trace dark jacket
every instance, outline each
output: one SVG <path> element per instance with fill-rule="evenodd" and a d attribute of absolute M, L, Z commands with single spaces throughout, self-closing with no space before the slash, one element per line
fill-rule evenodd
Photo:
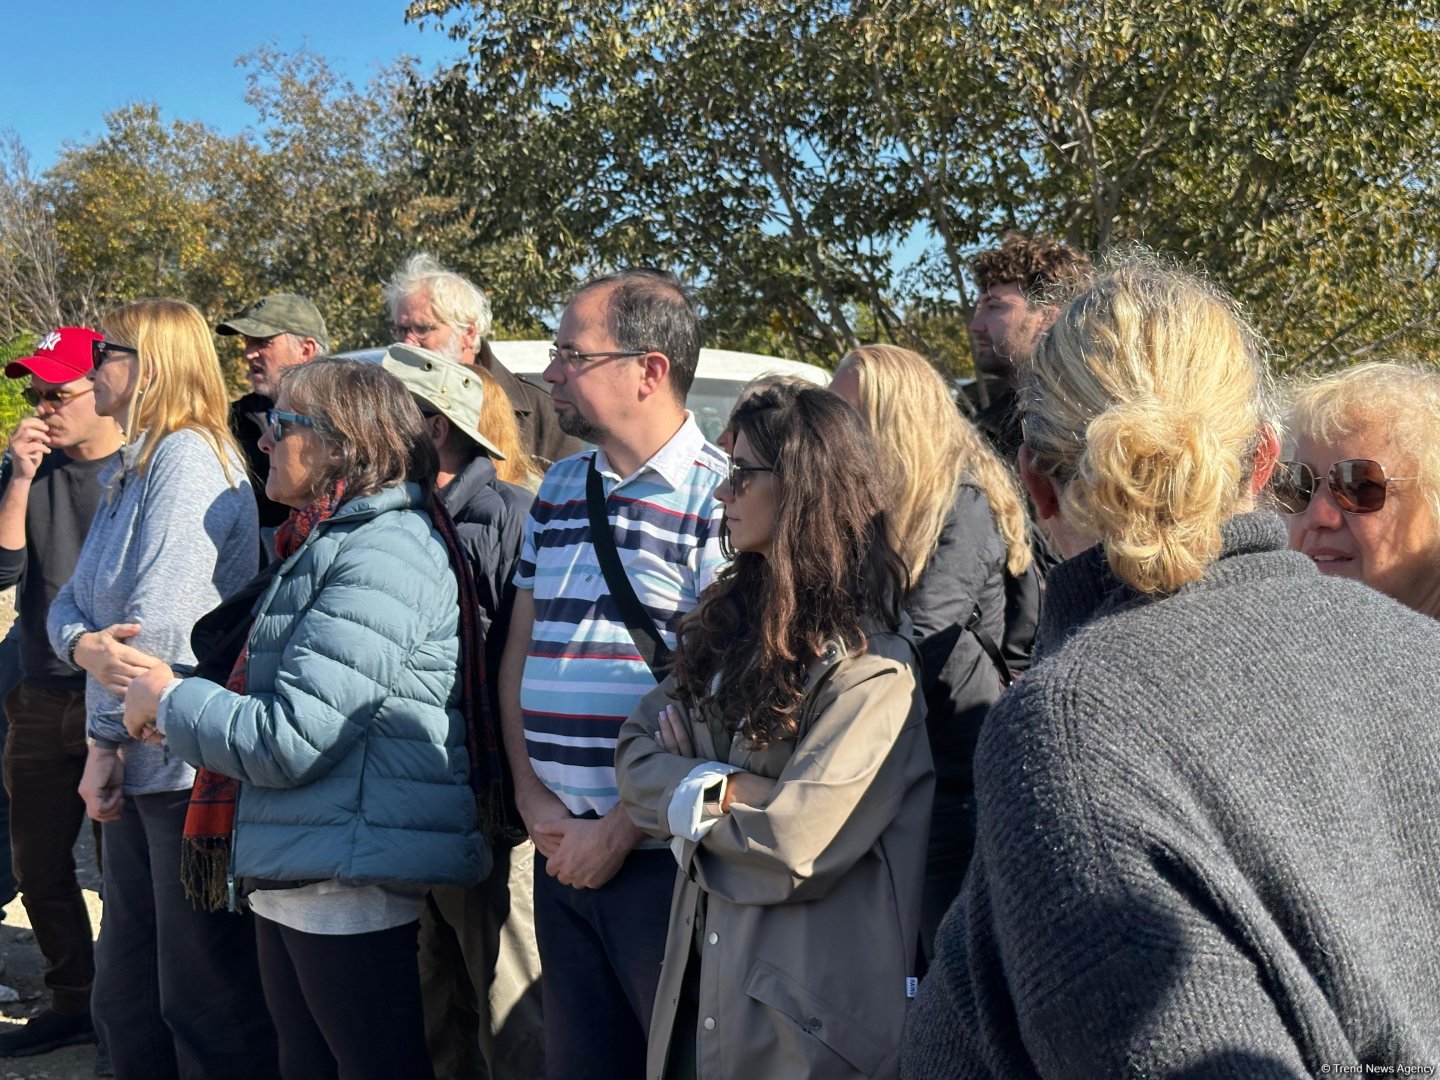
<path fill-rule="evenodd" d="M 530 491 L 499 480 L 492 460 L 479 455 L 438 494 L 455 523 L 462 546 L 470 564 L 480 603 L 480 614 L 485 640 L 487 682 L 493 693 L 498 686 L 498 661 L 505 645 L 514 598 L 513 575 L 519 560 L 525 525 L 534 496 Z"/>
<path fill-rule="evenodd" d="M 1440 624 L 1357 582 L 1321 576 L 1311 561 L 1287 549 L 1286 527 L 1274 514 L 1259 511 L 1232 519 L 1223 529 L 1223 554 L 1201 580 L 1164 599 L 1146 599 L 1115 579 L 1098 547 L 1063 563 L 1049 575 L 1037 665 L 990 711 L 976 753 L 979 834 L 962 896 L 938 933 L 935 960 L 908 1024 L 904 1075 L 914 1078 L 1190 1077 L 1307 1078 L 1362 1064 L 1393 1066 L 1440 1063 L 1440 961 L 1431 945 L 1440 935 L 1440 736 L 1434 709 L 1440 694 Z"/>
<path fill-rule="evenodd" d="M 274 406 L 268 397 L 251 392 L 230 405 L 229 422 L 231 431 L 241 446 L 249 470 L 261 529 L 273 529 L 285 521 L 290 511 L 289 507 L 269 499 L 265 492 L 265 484 L 269 469 L 269 456 L 257 446 L 267 427 L 266 413 Z"/>
<path fill-rule="evenodd" d="M 941 532 L 935 552 L 906 600 L 922 668 L 922 688 L 927 706 L 926 727 L 936 772 L 936 789 L 927 860 L 926 892 L 920 934 L 927 951 L 940 920 L 958 892 L 973 844 L 974 808 L 972 772 L 975 742 L 988 709 L 999 697 L 1002 687 L 997 669 L 965 625 L 977 603 L 982 611 L 981 627 L 995 643 L 1002 640 L 1005 626 L 1005 578 L 1006 550 L 984 492 L 969 482 L 961 482 L 951 513 Z"/>

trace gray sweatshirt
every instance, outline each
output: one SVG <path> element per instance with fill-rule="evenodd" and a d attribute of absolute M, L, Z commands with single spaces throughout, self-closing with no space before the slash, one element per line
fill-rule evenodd
<path fill-rule="evenodd" d="M 258 567 L 259 545 L 255 503 L 241 458 L 231 454 L 231 479 L 227 479 L 215 448 L 202 434 L 189 429 L 171 433 L 158 445 L 143 476 L 132 467 L 144 441 L 126 447 L 119 462 L 101 480 L 108 491 L 95 516 L 71 580 L 60 591 L 51 607 L 47 627 L 52 646 L 63 659 L 75 634 L 120 623 L 138 623 L 143 629 L 126 643 L 179 669 L 196 663 L 189 641 L 194 623 L 253 576 Z M 86 681 L 87 733 L 101 745 L 118 746 L 125 766 L 124 791 L 128 794 L 181 790 L 193 783 L 193 769 L 164 748 L 131 741 L 123 726 L 123 701 L 90 676 Z"/>

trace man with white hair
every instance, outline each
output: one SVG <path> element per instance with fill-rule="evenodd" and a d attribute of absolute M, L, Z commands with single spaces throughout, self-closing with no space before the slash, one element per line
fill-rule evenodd
<path fill-rule="evenodd" d="M 492 327 L 491 307 L 483 291 L 459 274 L 446 269 L 431 255 L 419 252 L 406 260 L 384 288 L 395 342 L 420 346 L 460 363 L 479 363 L 498 381 L 513 406 L 525 449 L 546 466 L 581 449 L 580 442 L 561 431 L 548 390 L 514 375 L 500 363 L 486 343 Z"/>

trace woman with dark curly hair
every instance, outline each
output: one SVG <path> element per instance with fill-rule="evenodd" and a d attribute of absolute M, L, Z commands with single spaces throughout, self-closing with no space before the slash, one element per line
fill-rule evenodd
<path fill-rule="evenodd" d="M 622 799 L 638 826 L 670 841 L 680 866 L 649 1047 L 648 1076 L 761 1077 L 895 1075 L 915 952 L 933 776 L 915 659 L 899 610 L 907 573 L 888 536 L 876 448 L 855 412 L 827 391 L 778 386 L 759 390 L 736 407 L 731 475 L 718 491 L 735 557 L 681 627 L 674 674 L 643 700 L 623 727 L 615 761 Z"/>

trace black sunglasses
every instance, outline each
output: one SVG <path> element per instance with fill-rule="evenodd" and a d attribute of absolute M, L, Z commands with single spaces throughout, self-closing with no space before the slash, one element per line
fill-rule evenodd
<path fill-rule="evenodd" d="M 119 354 L 126 354 L 138 356 L 138 350 L 135 348 L 107 341 L 103 339 L 94 339 L 91 344 L 92 354 L 92 365 L 94 369 L 98 369 L 108 360 Z"/>
<path fill-rule="evenodd" d="M 750 479 L 750 474 L 764 472 L 774 473 L 774 467 L 739 465 L 732 457 L 727 478 L 730 489 L 733 495 L 738 496 L 743 495 L 749 485 Z"/>
<path fill-rule="evenodd" d="M 1388 478 L 1381 463 L 1369 459 L 1358 458 L 1336 461 L 1324 476 L 1337 505 L 1343 512 L 1351 514 L 1369 514 L 1381 510 L 1385 504 L 1389 485 L 1415 478 Z M 1316 491 L 1319 480 L 1314 470 L 1304 462 L 1282 461 L 1277 463 L 1270 484 L 1270 491 L 1278 507 L 1286 514 L 1299 514 L 1305 511 Z"/>
<path fill-rule="evenodd" d="M 57 409 L 73 399 L 94 392 L 93 388 L 88 388 L 76 391 L 65 391 L 60 389 L 48 390 L 43 392 L 27 386 L 22 392 L 25 399 L 32 407 L 39 407 L 42 402 L 46 403 Z"/>

